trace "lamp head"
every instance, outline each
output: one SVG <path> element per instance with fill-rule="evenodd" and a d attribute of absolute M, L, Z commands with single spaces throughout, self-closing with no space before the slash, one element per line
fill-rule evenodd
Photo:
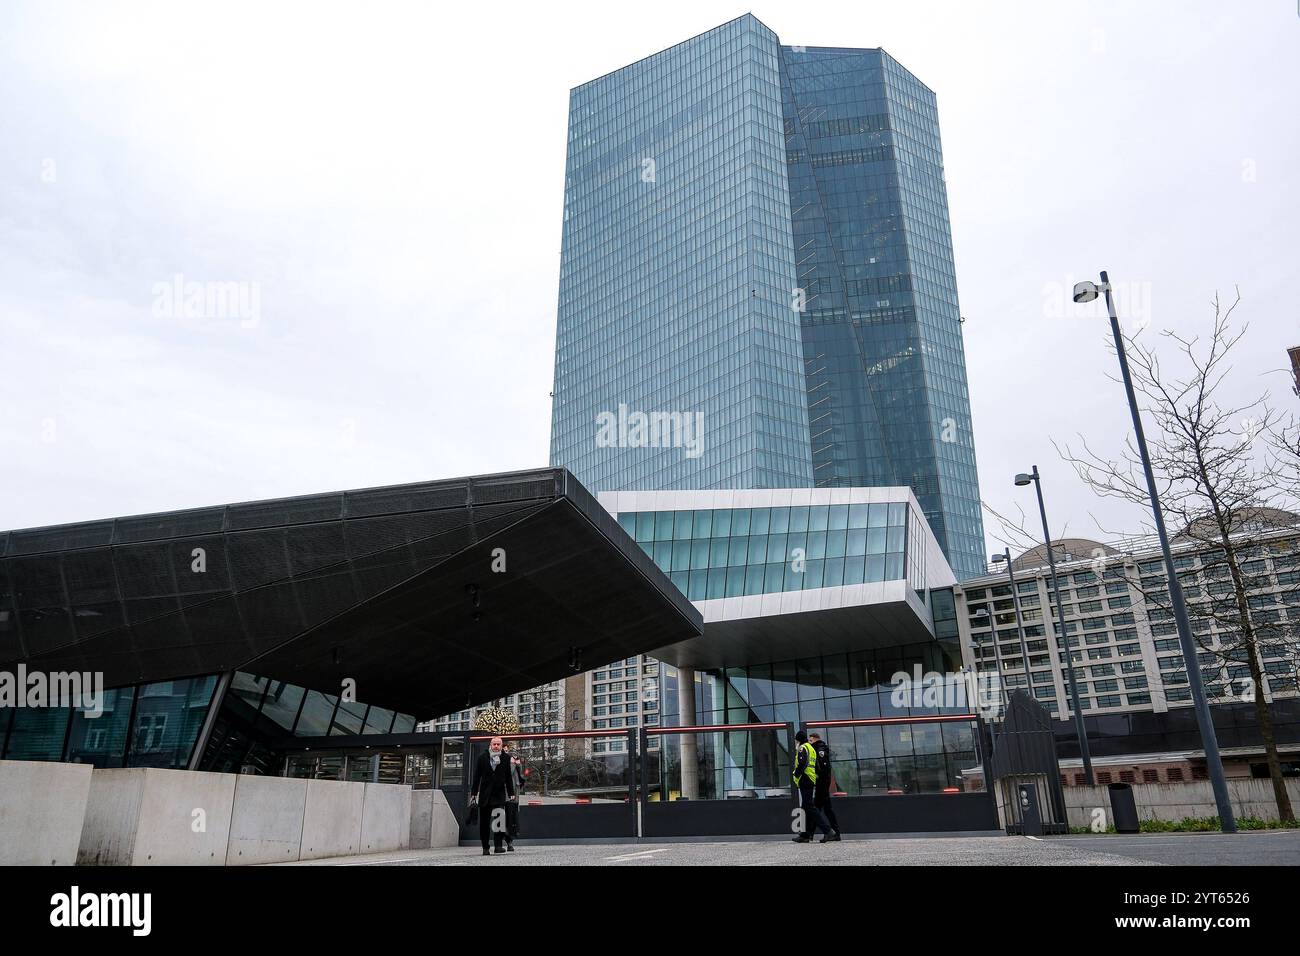
<path fill-rule="evenodd" d="M 1002 563 L 1006 561 L 1006 555 L 1002 553 L 991 555 L 990 559 L 992 563 Z"/>
<path fill-rule="evenodd" d="M 1084 303 L 1092 301 L 1098 297 L 1099 291 L 1098 287 L 1095 283 L 1085 280 L 1075 284 L 1073 291 L 1073 301 L 1076 303 Z"/>
<path fill-rule="evenodd" d="M 1032 483 L 1033 479 L 1033 475 L 1025 473 L 1020 473 L 1015 476 L 1014 483 L 1017 486 L 1026 486 Z"/>

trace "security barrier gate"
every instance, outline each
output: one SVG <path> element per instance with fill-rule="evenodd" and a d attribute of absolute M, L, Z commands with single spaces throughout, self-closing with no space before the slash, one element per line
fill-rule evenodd
<path fill-rule="evenodd" d="M 840 790 L 832 803 L 843 833 L 921 833 L 984 832 L 998 829 L 998 819 L 993 796 L 983 787 L 985 750 L 980 744 L 982 721 L 975 713 L 943 714 L 814 721 L 805 724 L 809 732 L 819 731 L 833 754 L 856 753 L 858 777 L 851 793 Z M 913 765 L 904 772 L 891 767 L 891 754 L 902 750 L 913 754 Z M 842 770 L 837 772 L 837 784 L 846 785 Z"/>
<path fill-rule="evenodd" d="M 640 762 L 643 785 L 641 792 L 642 836 L 647 837 L 789 833 L 797 799 L 792 783 L 791 755 L 794 744 L 794 725 L 789 722 L 648 728 L 641 730 Z"/>
<path fill-rule="evenodd" d="M 789 721 L 611 731 L 577 731 L 510 735 L 505 740 L 521 760 L 525 783 L 519 796 L 519 837 L 524 842 L 712 836 L 789 836 L 799 799 L 792 780 L 795 725 Z M 999 828 L 993 796 L 983 790 L 986 733 L 976 714 L 808 722 L 805 729 L 820 731 L 832 751 L 837 790 L 832 802 L 843 833 L 877 833 L 987 831 Z M 285 741 L 280 772 L 289 776 L 388 782 L 442 790 L 461 824 L 460 838 L 467 845 L 478 843 L 478 829 L 463 825 L 476 762 L 492 740 L 487 733 L 442 732 L 376 736 L 301 738 Z M 913 756 L 908 771 L 893 772 L 890 760 L 904 749 Z M 1054 820 L 1050 795 L 1041 795 L 1047 833 Z M 929 750 L 943 750 L 933 760 L 957 763 L 930 767 L 921 757 Z M 1009 740 L 1001 749 L 1004 760 L 1013 753 Z M 953 747 L 954 736 L 971 744 Z"/>
<path fill-rule="evenodd" d="M 524 778 L 523 792 L 519 796 L 519 833 L 522 840 L 567 840 L 585 838 L 636 838 L 637 832 L 635 733 L 629 730 L 620 732 L 598 731 L 557 732 L 507 735 L 502 738 L 521 761 Z M 464 814 L 478 757 L 487 750 L 493 735 L 477 733 L 468 737 L 465 771 L 465 787 L 451 807 L 460 814 L 462 842 L 478 843 L 478 827 L 464 826 Z"/>
<path fill-rule="evenodd" d="M 984 772 L 980 717 L 971 713 L 918 716 L 809 721 L 804 729 L 819 732 L 831 750 L 834 775 L 832 805 L 842 833 L 895 833 L 990 832 L 999 828 L 994 797 L 983 788 Z M 646 838 L 696 835 L 785 835 L 791 833 L 798 796 L 792 778 L 795 726 L 789 722 L 642 729 L 641 735 L 642 799 L 642 835 Z M 913 758 L 907 771 L 891 770 L 890 758 L 904 750 Z"/>

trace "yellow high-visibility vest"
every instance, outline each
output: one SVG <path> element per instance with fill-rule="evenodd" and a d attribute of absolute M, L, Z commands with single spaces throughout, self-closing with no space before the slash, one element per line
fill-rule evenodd
<path fill-rule="evenodd" d="M 817 779 L 816 764 L 816 750 L 810 743 L 804 742 L 797 749 L 807 751 L 807 765 L 804 770 L 803 774 L 809 782 L 815 784 Z M 797 784 L 800 775 L 796 772 L 793 776 Z"/>

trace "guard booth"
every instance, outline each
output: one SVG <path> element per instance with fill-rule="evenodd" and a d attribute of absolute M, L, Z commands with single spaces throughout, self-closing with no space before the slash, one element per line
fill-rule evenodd
<path fill-rule="evenodd" d="M 636 838 L 637 828 L 635 732 L 603 730 L 500 735 L 512 753 L 521 759 L 525 783 L 519 796 L 519 839 L 529 841 L 560 841 L 595 838 Z M 465 815 L 477 760 L 489 747 L 493 734 L 475 733 L 467 737 L 464 787 L 454 795 L 448 791 L 448 800 L 461 822 L 461 842 L 466 845 L 479 843 L 478 825 L 465 826 Z"/>
<path fill-rule="evenodd" d="M 1049 712 L 1024 689 L 1010 692 L 1004 721 L 990 725 L 991 757 L 989 764 L 1000 816 L 1007 834 L 1018 835 L 1064 834 L 1069 831 L 1059 765 Z"/>

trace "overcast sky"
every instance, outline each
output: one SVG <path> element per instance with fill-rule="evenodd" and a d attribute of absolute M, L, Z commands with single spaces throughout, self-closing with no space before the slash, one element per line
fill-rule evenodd
<path fill-rule="evenodd" d="M 746 6 L 707 1 L 602 3 L 125 4 L 5 3 L 0 10 L 0 529 L 539 466 L 547 464 L 568 89 L 742 14 Z M 1280 405 L 1297 407 L 1283 372 L 1286 346 L 1300 344 L 1296 270 L 1300 225 L 1300 21 L 1295 0 L 1238 3 L 762 2 L 748 8 L 789 44 L 883 47 L 938 93 L 982 494 L 1000 512 L 1033 501 L 1010 476 L 1039 464 L 1055 530 L 1098 537 L 1090 512 L 1112 531 L 1138 531 L 1138 512 L 1092 499 L 1050 445 L 1081 432 L 1102 449 L 1117 448 L 1129 424 L 1100 309 L 1072 306 L 1069 285 L 1107 268 L 1130 317 L 1189 333 L 1208 327 L 1210 296 L 1240 286 L 1251 332 L 1241 345 L 1234 388 L 1243 394 L 1269 387 Z M 186 281 L 243 283 L 244 310 L 189 319 L 160 293 L 178 275 Z"/>

